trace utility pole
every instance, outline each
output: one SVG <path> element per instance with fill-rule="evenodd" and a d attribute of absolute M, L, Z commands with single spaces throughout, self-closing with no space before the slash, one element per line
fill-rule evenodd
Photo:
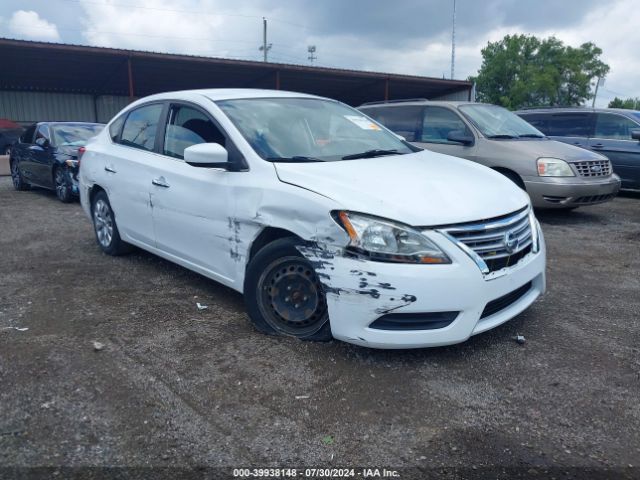
<path fill-rule="evenodd" d="M 605 81 L 605 79 L 601 77 L 598 77 L 598 79 L 596 83 L 596 86 L 594 95 L 592 103 L 592 108 L 595 108 L 595 104 L 598 92 L 598 89 L 599 87 L 604 85 Z"/>
<path fill-rule="evenodd" d="M 318 59 L 316 58 L 318 57 L 313 54 L 316 52 L 316 47 L 315 45 L 312 45 L 308 46 L 308 54 L 309 52 L 308 61 L 309 59 L 312 65 L 314 61 L 314 60 Z"/>
<path fill-rule="evenodd" d="M 456 19 L 456 0 L 453 0 L 453 7 L 452 30 L 452 37 L 451 60 L 451 79 L 454 79 L 455 67 L 455 51 Z"/>
<path fill-rule="evenodd" d="M 259 51 L 263 51 L 263 58 L 264 62 L 268 62 L 268 51 L 272 48 L 272 44 L 271 43 L 267 44 L 267 20 L 264 16 L 263 19 L 263 45 L 259 47 Z"/>

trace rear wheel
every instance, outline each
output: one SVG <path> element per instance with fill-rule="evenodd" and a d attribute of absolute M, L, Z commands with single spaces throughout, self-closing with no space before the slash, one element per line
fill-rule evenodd
<path fill-rule="evenodd" d="M 30 186 L 24 179 L 20 171 L 18 166 L 18 162 L 14 160 L 10 162 L 10 165 L 12 181 L 15 190 L 21 191 L 28 190 Z"/>
<path fill-rule="evenodd" d="M 324 290 L 311 264 L 299 252 L 296 247 L 301 242 L 293 237 L 276 240 L 259 251 L 249 264 L 245 281 L 245 302 L 250 318 L 258 330 L 264 333 L 291 336 L 305 340 L 328 341 L 332 339 L 325 295 Z"/>
<path fill-rule="evenodd" d="M 59 200 L 64 203 L 70 203 L 73 199 L 73 189 L 71 179 L 70 177 L 71 173 L 64 167 L 60 166 L 55 168 L 54 173 L 54 183 L 55 187 L 56 195 Z"/>
<path fill-rule="evenodd" d="M 104 191 L 99 191 L 94 197 L 92 201 L 92 216 L 96 238 L 98 244 L 104 253 L 114 256 L 120 255 L 127 253 L 131 250 L 131 246 L 125 242 L 121 240 L 115 219 L 114 213 L 110 205 L 107 195 Z"/>

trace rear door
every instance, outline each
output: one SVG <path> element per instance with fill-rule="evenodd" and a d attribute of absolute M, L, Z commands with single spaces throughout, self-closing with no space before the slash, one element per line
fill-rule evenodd
<path fill-rule="evenodd" d="M 640 189 L 640 141 L 632 139 L 631 134 L 632 130 L 640 130 L 640 125 L 627 117 L 616 113 L 596 113 L 595 133 L 589 140 L 589 147 L 593 150 L 606 156 L 611 160 L 614 172 L 622 178 L 622 188 Z"/>
<path fill-rule="evenodd" d="M 37 125 L 34 124 L 27 128 L 27 129 L 21 136 L 17 144 L 14 145 L 11 152 L 11 159 L 16 162 L 23 177 L 30 182 L 33 177 L 31 161 L 31 152 L 29 149 L 33 144 L 36 129 Z"/>
<path fill-rule="evenodd" d="M 196 105 L 174 101 L 170 106 L 163 129 L 160 151 L 162 155 L 154 165 L 152 177 L 151 196 L 153 217 L 157 247 L 166 253 L 200 269 L 226 283 L 231 283 L 236 271 L 235 252 L 238 247 L 235 243 L 232 207 L 233 201 L 229 182 L 230 176 L 246 174 L 242 172 L 230 172 L 221 169 L 194 167 L 184 162 L 184 150 L 189 146 L 202 143 L 219 143 L 228 150 L 230 162 L 237 151 L 226 134 L 205 110 Z"/>
<path fill-rule="evenodd" d="M 545 129 L 540 130 L 546 135 L 556 140 L 566 143 L 584 148 L 589 148 L 589 137 L 593 134 L 594 114 L 591 112 L 559 112 L 542 114 L 547 117 Z M 534 127 L 539 128 L 536 123 L 530 122 Z M 523 117 L 528 121 L 529 117 Z"/>
<path fill-rule="evenodd" d="M 165 106 L 163 102 L 142 105 L 128 113 L 121 131 L 115 134 L 115 144 L 111 145 L 101 157 L 103 162 L 102 173 L 112 207 L 114 211 L 118 227 L 125 240 L 129 239 L 135 242 L 154 247 L 155 243 L 150 198 L 153 178 L 162 156 L 157 153 L 156 136 L 161 115 Z"/>
<path fill-rule="evenodd" d="M 44 187 L 53 188 L 54 183 L 52 173 L 53 148 L 51 138 L 51 132 L 48 124 L 42 124 L 37 127 L 34 144 L 29 147 L 29 151 L 31 159 L 31 169 L 33 176 L 31 181 Z M 40 146 L 38 140 L 46 142 Z"/>

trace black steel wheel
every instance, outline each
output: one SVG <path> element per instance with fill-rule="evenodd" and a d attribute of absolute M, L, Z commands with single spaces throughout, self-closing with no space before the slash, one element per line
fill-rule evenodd
<path fill-rule="evenodd" d="M 311 264 L 297 251 L 296 246 L 300 241 L 294 238 L 284 238 L 272 242 L 259 251 L 249 264 L 245 281 L 245 299 L 250 316 L 255 326 L 264 333 L 274 333 L 291 336 L 307 340 L 326 341 L 332 339 L 331 334 L 326 299 L 323 287 Z"/>

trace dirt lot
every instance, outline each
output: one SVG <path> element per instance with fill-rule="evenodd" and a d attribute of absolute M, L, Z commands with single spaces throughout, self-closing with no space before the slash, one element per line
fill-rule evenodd
<path fill-rule="evenodd" d="M 240 294 L 142 251 L 115 259 L 99 253 L 90 224 L 77 204 L 62 205 L 47 191 L 14 192 L 7 177 L 0 179 L 0 327 L 28 327 L 27 331 L 0 329 L 0 467 L 0 477 L 30 472 L 7 467 L 75 467 L 106 466 L 139 467 L 141 472 L 178 472 L 174 470 L 144 470 L 150 467 L 208 467 L 195 471 L 220 479 L 232 474 L 228 467 L 343 466 L 400 468 L 401 478 L 425 478 L 432 475 L 546 476 L 592 478 L 598 476 L 640 478 L 640 196 L 625 196 L 607 204 L 564 213 L 539 212 L 548 245 L 548 294 L 525 313 L 499 328 L 453 347 L 408 351 L 375 351 L 341 343 L 315 344 L 257 334 L 249 324 Z M 524 346 L 513 341 L 516 333 L 527 337 Z M 105 349 L 96 353 L 91 341 L 103 342 Z M 210 306 L 199 312 L 196 301 Z"/>

